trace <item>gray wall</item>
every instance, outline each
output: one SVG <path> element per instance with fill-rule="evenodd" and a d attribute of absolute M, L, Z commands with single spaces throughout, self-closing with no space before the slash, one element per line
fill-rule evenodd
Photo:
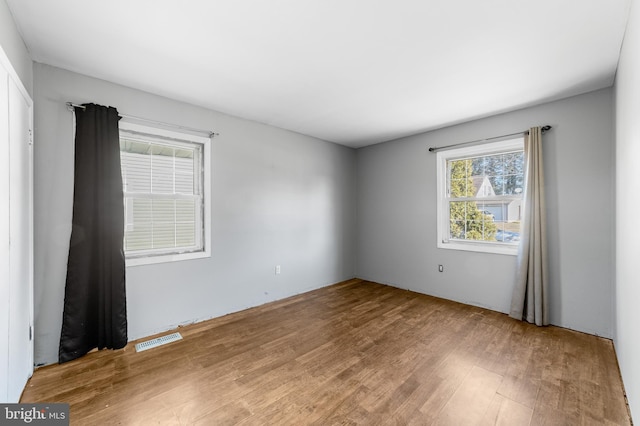
<path fill-rule="evenodd" d="M 550 319 L 553 324 L 606 337 L 612 337 L 613 224 L 613 141 L 612 89 L 605 89 L 575 97 L 364 148 L 357 151 L 357 254 L 356 273 L 359 277 L 502 312 L 508 312 L 515 266 L 515 256 L 488 254 L 436 248 L 436 155 L 428 152 L 429 147 L 438 146 L 517 132 L 534 125 L 552 124 L 553 130 L 544 135 L 544 146 L 550 263 Z M 444 273 L 438 273 L 437 264 L 444 264 Z"/>
<path fill-rule="evenodd" d="M 631 412 L 637 416 L 640 415 L 640 344 L 638 329 L 640 322 L 640 290 L 638 274 L 638 265 L 640 261 L 640 229 L 638 225 L 640 206 L 640 200 L 637 195 L 640 191 L 640 173 L 638 163 L 640 156 L 640 135 L 638 128 L 640 113 L 640 28 L 640 6 L 637 2 L 632 5 L 619 64 L 615 85 L 616 141 L 616 285 L 615 297 L 616 301 L 615 334 L 614 342 Z"/>
<path fill-rule="evenodd" d="M 0 45 L 9 59 L 17 74 L 30 95 L 33 95 L 32 88 L 32 61 L 28 51 L 14 22 L 10 11 L 5 0 L 0 0 Z"/>
<path fill-rule="evenodd" d="M 34 67 L 35 116 L 35 363 L 49 363 L 57 361 L 71 220 L 73 185 L 73 114 L 66 109 L 65 101 L 90 102 L 114 106 L 122 113 L 191 127 L 214 130 L 221 134 L 213 140 L 212 159 L 212 258 L 127 268 L 129 339 L 136 339 L 186 323 L 222 315 L 354 277 L 355 205 L 355 150 L 287 131 L 236 118 L 38 63 Z M 274 267 L 281 264 L 282 273 L 275 276 Z"/>
<path fill-rule="evenodd" d="M 551 270 L 551 320 L 555 324 L 608 337 L 612 336 L 614 311 L 616 330 L 615 342 L 632 411 L 640 402 L 640 346 L 632 329 L 640 320 L 635 304 L 640 298 L 634 272 L 640 238 L 633 238 L 637 200 L 622 195 L 635 192 L 640 184 L 634 161 L 640 154 L 633 122 L 640 113 L 640 87 L 633 77 L 640 71 L 640 19 L 638 8 L 632 10 L 615 89 L 617 120 L 617 287 L 613 290 L 613 205 L 612 92 L 608 89 L 540 106 L 484 119 L 355 151 L 305 136 L 229 116 L 41 64 L 34 66 L 4 0 L 0 0 L 0 44 L 35 102 L 35 331 L 35 363 L 56 362 L 71 218 L 73 167 L 72 114 L 64 108 L 64 101 L 93 102 L 116 106 L 121 112 L 188 126 L 214 129 L 222 134 L 213 141 L 213 256 L 209 259 L 128 268 L 129 336 L 134 339 L 183 324 L 229 313 L 356 276 L 504 312 L 508 310 L 515 257 L 437 249 L 435 238 L 435 155 L 427 153 L 428 147 L 518 131 L 538 123 L 555 126 L 545 137 Z M 274 265 L 282 264 L 282 275 L 274 275 Z M 445 273 L 437 273 L 437 264 L 445 264 Z M 612 309 L 613 295 L 617 293 L 616 309 Z M 600 203 L 591 199 L 598 193 Z"/>

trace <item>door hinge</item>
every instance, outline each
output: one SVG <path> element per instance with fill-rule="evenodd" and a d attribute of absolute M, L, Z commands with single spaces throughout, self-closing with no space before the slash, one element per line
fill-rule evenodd
<path fill-rule="evenodd" d="M 32 333 L 32 327 L 30 324 L 29 329 L 29 340 L 31 341 L 33 336 Z"/>
<path fill-rule="evenodd" d="M 33 133 L 31 129 L 29 129 L 29 145 L 32 146 L 33 144 Z"/>

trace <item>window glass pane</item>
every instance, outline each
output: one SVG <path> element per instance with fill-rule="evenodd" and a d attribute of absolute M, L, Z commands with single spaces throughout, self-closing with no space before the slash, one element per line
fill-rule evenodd
<path fill-rule="evenodd" d="M 472 170 L 472 160 L 455 160 L 449 162 L 448 166 L 449 174 L 449 191 L 451 197 L 462 197 L 473 196 L 474 191 L 473 186 L 473 179 L 471 178 Z"/>
<path fill-rule="evenodd" d="M 520 229 L 519 227 L 520 223 L 510 222 L 500 222 L 500 228 L 497 234 L 496 239 L 501 242 L 514 243 L 520 241 Z"/>
<path fill-rule="evenodd" d="M 195 194 L 200 189 L 195 184 L 198 156 L 200 150 L 184 148 L 175 148 L 161 144 L 145 143 L 122 139 L 121 144 L 121 157 L 124 191 L 129 192 L 168 194 Z"/>
<path fill-rule="evenodd" d="M 151 181 L 150 156 L 144 154 L 125 152 L 121 152 L 121 164 L 123 180 L 123 188 L 124 192 L 150 192 L 151 188 Z"/>
<path fill-rule="evenodd" d="M 448 167 L 449 197 L 470 197 L 477 198 L 507 195 L 519 195 L 523 192 L 524 178 L 523 152 L 497 154 L 475 157 L 459 160 L 448 160 Z"/>
<path fill-rule="evenodd" d="M 502 176 L 490 176 L 488 178 L 495 195 L 500 196 L 505 194 L 504 187 L 504 177 Z"/>
<path fill-rule="evenodd" d="M 451 225 L 451 230 L 450 237 L 453 238 L 463 239 L 466 232 L 467 206 L 468 202 L 450 202 L 449 214 Z"/>
<path fill-rule="evenodd" d="M 466 217 L 466 210 L 467 202 L 450 202 L 450 211 L 449 216 L 451 221 L 464 221 Z"/>
<path fill-rule="evenodd" d="M 175 200 L 157 199 L 153 201 L 153 248 L 162 248 L 175 247 Z"/>
<path fill-rule="evenodd" d="M 175 224 L 172 222 L 159 222 L 153 221 L 153 248 L 157 249 L 166 248 L 175 248 Z"/>
<path fill-rule="evenodd" d="M 472 195 L 469 196 L 476 197 L 490 197 L 495 196 L 495 193 L 489 178 L 486 176 L 477 176 L 472 178 L 473 190 Z"/>
<path fill-rule="evenodd" d="M 471 171 L 470 175 L 473 176 L 484 176 L 485 174 L 485 157 L 480 157 L 473 160 L 465 160 L 467 161 L 471 164 L 471 168 L 470 166 Z"/>
<path fill-rule="evenodd" d="M 152 228 L 151 224 L 137 224 L 130 229 L 126 231 L 125 236 L 125 242 L 124 246 L 126 251 L 146 250 L 150 248 L 152 239 Z"/>
<path fill-rule="evenodd" d="M 514 175 L 505 175 L 503 179 L 504 179 L 504 195 L 521 195 L 523 191 L 524 185 L 524 176 L 521 174 Z"/>
<path fill-rule="evenodd" d="M 184 194 L 194 194 L 194 163 L 193 158 L 185 158 L 175 157 L 175 193 Z"/>
<path fill-rule="evenodd" d="M 152 201 L 148 199 L 137 199 L 133 198 L 135 199 L 130 200 L 132 205 L 133 213 L 133 222 L 134 226 L 138 224 L 147 223 L 152 222 Z"/>
<path fill-rule="evenodd" d="M 169 199 L 156 199 L 152 200 L 152 214 L 153 222 L 168 222 L 173 223 L 175 220 L 175 200 Z"/>
<path fill-rule="evenodd" d="M 196 219 L 196 204 L 195 200 L 177 200 L 176 203 L 176 222 L 194 222 Z"/>
<path fill-rule="evenodd" d="M 498 242 L 507 242 L 509 241 L 505 241 L 504 226 L 504 222 L 500 221 L 496 221 L 495 224 L 496 228 L 496 232 L 495 239 Z"/>
<path fill-rule="evenodd" d="M 508 153 L 503 156 L 504 166 L 504 174 L 509 174 L 513 175 L 518 174 L 522 174 L 522 167 L 523 153 Z"/>
<path fill-rule="evenodd" d="M 187 160 L 193 160 L 194 156 L 194 149 L 180 148 L 176 148 L 175 150 L 175 154 L 174 154 L 176 158 L 181 158 Z M 188 163 L 191 162 L 192 164 L 192 161 L 187 161 Z"/>
<path fill-rule="evenodd" d="M 152 193 L 174 194 L 174 189 L 173 158 L 162 155 L 154 155 L 152 158 L 152 167 L 151 171 L 152 177 Z"/>
<path fill-rule="evenodd" d="M 517 221 L 513 222 L 503 222 L 504 232 L 502 237 L 502 241 L 507 242 L 520 242 L 520 226 L 521 222 Z"/>
<path fill-rule="evenodd" d="M 488 208 L 494 215 L 496 226 L 498 226 L 498 230 L 496 236 L 497 241 L 513 243 L 520 241 L 520 227 L 522 211 L 522 199 L 516 199 L 493 204 Z"/>
<path fill-rule="evenodd" d="M 499 176 L 504 174 L 504 169 L 503 156 L 501 153 L 496 155 L 492 155 L 483 157 L 486 165 L 486 171 L 485 175 L 490 176 Z"/>
<path fill-rule="evenodd" d="M 469 240 L 484 240 L 483 235 L 483 230 L 482 223 L 476 221 L 468 220 L 464 222 L 465 224 L 465 232 L 464 239 Z"/>
<path fill-rule="evenodd" d="M 145 250 L 161 248 L 192 247 L 197 243 L 196 232 L 198 203 L 194 200 L 150 199 L 142 199 L 128 198 L 125 202 L 126 228 L 125 233 L 125 250 Z"/>
<path fill-rule="evenodd" d="M 453 221 L 452 219 L 450 226 L 450 234 L 449 238 L 452 239 L 464 239 L 465 233 L 465 222 L 463 221 Z"/>
<path fill-rule="evenodd" d="M 452 180 L 453 179 L 459 179 L 468 178 L 473 175 L 473 164 L 472 160 L 468 159 L 461 160 L 454 160 L 449 162 L 449 167 Z"/>
<path fill-rule="evenodd" d="M 154 156 L 163 157 L 167 157 L 172 158 L 174 155 L 174 151 L 175 151 L 174 147 L 161 144 L 153 144 L 152 142 L 151 147 L 151 154 Z"/>
<path fill-rule="evenodd" d="M 152 207 L 151 200 L 126 198 L 125 203 L 125 214 L 126 218 L 125 237 L 125 250 L 143 250 L 151 247 L 152 237 L 152 229 L 151 225 L 152 211 Z"/>
<path fill-rule="evenodd" d="M 450 232 L 449 238 L 454 239 L 459 239 L 483 241 L 495 241 L 497 229 L 493 215 L 488 209 L 488 205 L 484 203 L 467 201 L 463 202 L 449 202 Z"/>
<path fill-rule="evenodd" d="M 180 200 L 176 202 L 176 242 L 177 246 L 194 246 L 196 243 L 196 208 L 198 208 L 197 204 L 195 200 Z"/>
<path fill-rule="evenodd" d="M 141 154 L 149 154 L 151 150 L 151 144 L 147 142 L 137 141 L 138 140 L 133 140 L 126 138 L 121 138 L 120 143 L 120 148 L 122 152 L 125 152 Z"/>
<path fill-rule="evenodd" d="M 466 178 L 461 179 L 451 179 L 450 184 L 450 197 L 466 197 L 470 191 L 471 185 L 470 179 Z"/>
<path fill-rule="evenodd" d="M 195 233 L 195 222 L 178 222 L 176 225 L 176 245 L 184 247 L 193 246 L 196 244 Z"/>

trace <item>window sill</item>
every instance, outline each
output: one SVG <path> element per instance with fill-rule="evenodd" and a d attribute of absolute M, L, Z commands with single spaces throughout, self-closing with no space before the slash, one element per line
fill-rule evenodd
<path fill-rule="evenodd" d="M 486 243 L 476 242 L 478 243 L 470 242 L 463 242 L 451 241 L 449 242 L 442 242 L 438 243 L 438 248 L 455 250 L 479 252 L 491 254 L 496 254 L 516 256 L 518 251 L 518 244 L 508 245 Z"/>
<path fill-rule="evenodd" d="M 201 251 L 199 252 L 175 254 L 156 255 L 143 257 L 127 258 L 125 262 L 126 267 L 131 267 L 163 263 L 168 263 L 180 261 L 198 259 L 211 257 L 210 252 L 206 251 Z"/>

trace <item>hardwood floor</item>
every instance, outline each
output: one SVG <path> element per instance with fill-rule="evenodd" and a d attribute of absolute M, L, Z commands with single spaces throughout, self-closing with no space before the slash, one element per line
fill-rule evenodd
<path fill-rule="evenodd" d="M 183 340 L 136 354 L 133 341 L 124 350 L 94 352 L 76 361 L 38 369 L 27 386 L 21 402 L 69 402 L 72 425 L 132 424 L 263 425 L 351 424 L 446 425 L 551 425 L 630 424 L 613 347 L 609 340 L 555 327 L 540 328 L 513 320 L 502 314 L 364 281 L 354 280 L 180 329 Z"/>

